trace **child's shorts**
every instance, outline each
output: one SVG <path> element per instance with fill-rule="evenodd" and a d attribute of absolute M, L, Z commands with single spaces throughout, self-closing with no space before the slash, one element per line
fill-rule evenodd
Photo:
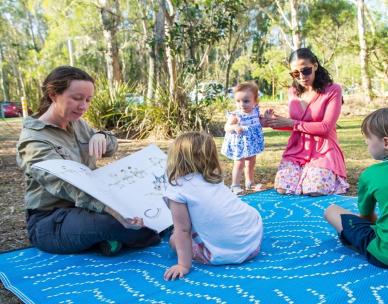
<path fill-rule="evenodd" d="M 341 241 L 345 246 L 349 246 L 353 249 L 366 257 L 368 262 L 378 267 L 388 268 L 388 266 L 381 262 L 368 252 L 367 248 L 369 244 L 376 236 L 374 231 L 371 227 L 372 223 L 368 220 L 352 214 L 342 214 L 341 218 L 343 229 L 339 236 Z"/>
<path fill-rule="evenodd" d="M 211 261 L 211 253 L 206 247 L 196 232 L 192 234 L 192 258 L 197 262 L 204 264 L 211 264 L 210 259 Z"/>
<path fill-rule="evenodd" d="M 211 253 L 206 247 L 202 241 L 199 238 L 197 233 L 193 233 L 192 236 L 192 256 L 194 261 L 204 264 L 211 264 Z M 250 260 L 257 256 L 260 250 L 260 246 L 255 250 L 244 260 L 246 261 Z"/>
<path fill-rule="evenodd" d="M 274 187 L 277 188 L 285 189 L 287 194 L 295 194 L 299 195 L 305 193 L 319 193 L 324 195 L 333 194 L 342 194 L 346 192 L 349 186 L 345 178 L 337 175 L 330 170 L 313 166 L 311 163 L 304 166 L 300 166 L 297 164 L 290 161 L 282 161 L 279 166 L 275 179 Z"/>

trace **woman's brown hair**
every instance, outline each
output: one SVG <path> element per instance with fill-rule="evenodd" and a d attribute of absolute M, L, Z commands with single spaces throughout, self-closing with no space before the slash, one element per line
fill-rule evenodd
<path fill-rule="evenodd" d="M 49 74 L 44 81 L 41 88 L 43 95 L 40 101 L 38 112 L 33 116 L 39 117 L 47 111 L 50 106 L 52 102 L 51 98 L 48 96 L 55 94 L 62 94 L 70 85 L 71 81 L 76 80 L 80 80 L 89 81 L 94 84 L 94 80 L 89 74 L 82 70 L 78 68 L 70 66 L 59 66 L 49 73 Z"/>

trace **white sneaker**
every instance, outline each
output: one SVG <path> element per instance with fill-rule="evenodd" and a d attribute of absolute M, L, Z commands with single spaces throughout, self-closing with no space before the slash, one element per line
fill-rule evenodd
<path fill-rule="evenodd" d="M 238 195 L 244 192 L 244 191 L 240 186 L 234 185 L 230 187 L 231 191 L 237 195 Z"/>

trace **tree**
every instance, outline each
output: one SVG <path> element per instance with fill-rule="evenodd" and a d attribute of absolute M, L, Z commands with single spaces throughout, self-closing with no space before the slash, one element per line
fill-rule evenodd
<path fill-rule="evenodd" d="M 360 57 L 361 79 L 364 94 L 365 94 L 366 101 L 370 103 L 372 94 L 371 87 L 371 83 L 370 78 L 368 72 L 368 50 L 366 41 L 365 36 L 364 13 L 364 0 L 357 0 L 357 19 L 358 27 L 359 41 L 360 51 L 359 55 Z"/>
<path fill-rule="evenodd" d="M 273 1 L 259 1 L 258 7 L 261 11 L 265 13 L 272 22 L 272 26 L 276 25 L 282 36 L 283 40 L 290 49 L 294 50 L 300 48 L 302 44 L 302 40 L 300 27 L 303 22 L 300 17 L 301 12 L 302 12 L 297 0 L 293 0 L 283 1 L 276 0 L 274 4 Z M 291 39 L 288 37 L 291 36 Z"/>
<path fill-rule="evenodd" d="M 305 38 L 308 46 L 312 47 L 324 66 L 332 61 L 333 58 L 339 53 L 344 52 L 348 53 L 354 46 L 354 41 L 357 39 L 354 26 L 354 19 L 355 17 L 354 6 L 346 0 L 325 0 L 323 1 L 318 1 L 309 7 L 309 13 L 303 28 L 303 35 Z"/>
<path fill-rule="evenodd" d="M 122 83 L 122 76 L 120 63 L 118 42 L 116 34 L 117 34 L 118 28 L 120 21 L 120 9 L 118 0 L 98 0 L 103 28 L 103 33 L 105 40 L 106 45 L 105 48 L 105 57 L 107 70 L 107 74 L 108 80 L 111 86 L 115 83 L 113 82 Z"/>
<path fill-rule="evenodd" d="M 138 6 L 142 18 L 142 27 L 144 35 L 142 40 L 144 46 L 147 50 L 148 56 L 148 75 L 146 101 L 152 101 L 155 96 L 155 91 L 159 84 L 160 79 L 159 78 L 161 72 L 162 60 L 162 55 L 164 51 L 164 45 L 165 35 L 164 30 L 165 16 L 161 6 L 155 1 L 150 1 L 150 4 L 145 0 L 137 0 Z M 147 15 L 151 15 L 151 17 L 147 17 Z"/>

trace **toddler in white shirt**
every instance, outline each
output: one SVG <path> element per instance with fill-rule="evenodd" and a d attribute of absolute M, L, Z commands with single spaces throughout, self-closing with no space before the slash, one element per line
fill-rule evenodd
<path fill-rule="evenodd" d="M 170 239 L 170 245 L 177 252 L 178 263 L 167 270 L 164 275 L 165 280 L 180 278 L 190 271 L 193 259 L 198 262 L 206 264 L 224 264 L 241 263 L 256 256 L 260 249 L 263 233 L 263 228 L 261 216 L 257 210 L 245 203 L 224 184 L 216 147 L 213 139 L 209 134 L 198 132 L 188 132 L 177 137 L 171 146 L 168 153 L 167 167 L 168 185 L 164 199 L 168 204 L 172 214 L 174 226 L 174 231 Z"/>

